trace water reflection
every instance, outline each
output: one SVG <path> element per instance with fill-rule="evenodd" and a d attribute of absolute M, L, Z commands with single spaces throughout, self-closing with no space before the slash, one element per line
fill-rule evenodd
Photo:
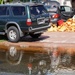
<path fill-rule="evenodd" d="M 9 49 L 6 53 L 6 60 L 9 64 L 13 65 L 17 65 L 20 64 L 23 54 L 23 52 L 21 51 L 19 51 L 15 48 L 17 47 L 12 46 L 10 47 L 9 48 Z"/>
<path fill-rule="evenodd" d="M 50 49 L 54 49 L 49 51 L 48 49 L 48 52 L 33 52 L 21 50 L 16 46 L 10 46 L 6 48 L 9 50 L 0 50 L 0 73 L 4 73 L 8 75 L 13 75 L 11 74 L 16 75 L 62 75 L 60 74 L 64 75 L 68 74 L 73 75 L 75 74 L 75 58 L 74 54 L 73 56 L 65 52 L 66 53 L 60 53 L 58 49 L 58 48 L 55 47 Z M 7 74 L 8 73 L 10 74 Z"/>

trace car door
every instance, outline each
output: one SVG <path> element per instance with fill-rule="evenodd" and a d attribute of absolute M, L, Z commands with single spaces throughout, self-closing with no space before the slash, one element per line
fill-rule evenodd
<path fill-rule="evenodd" d="M 7 19 L 9 14 L 7 10 L 8 7 L 6 6 L 0 6 L 0 32 L 3 32 L 5 28 L 5 24 L 7 23 Z"/>
<path fill-rule="evenodd" d="M 65 21 L 70 18 L 73 17 L 74 13 L 74 11 L 71 7 L 67 6 L 60 6 L 61 18 Z"/>

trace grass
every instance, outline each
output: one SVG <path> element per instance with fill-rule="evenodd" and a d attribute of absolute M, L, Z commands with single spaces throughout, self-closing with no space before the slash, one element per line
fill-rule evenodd
<path fill-rule="evenodd" d="M 6 40 L 0 40 L 0 42 L 4 42 Z"/>

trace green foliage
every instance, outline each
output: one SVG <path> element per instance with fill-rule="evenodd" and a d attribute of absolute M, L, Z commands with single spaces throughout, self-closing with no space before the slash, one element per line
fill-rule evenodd
<path fill-rule="evenodd" d="M 4 42 L 6 40 L 0 40 L 0 42 Z"/>
<path fill-rule="evenodd" d="M 21 0 L 21 1 L 26 2 L 30 2 L 30 1 L 30 0 Z M 31 0 L 31 1 L 34 1 L 36 0 Z"/>
<path fill-rule="evenodd" d="M 26 2 L 35 1 L 37 0 L 21 0 L 19 1 Z M 0 4 L 3 4 L 4 2 L 4 0 L 0 0 Z M 7 0 L 7 2 L 11 2 L 16 0 Z M 17 1 L 18 1 L 19 0 L 17 0 Z"/>
<path fill-rule="evenodd" d="M 0 4 L 3 4 L 4 1 L 2 0 L 0 0 Z"/>

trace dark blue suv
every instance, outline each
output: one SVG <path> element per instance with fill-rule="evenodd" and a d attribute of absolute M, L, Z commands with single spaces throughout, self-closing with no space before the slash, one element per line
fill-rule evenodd
<path fill-rule="evenodd" d="M 22 36 L 23 37 L 24 35 L 28 35 L 27 34 L 34 38 L 37 38 L 50 27 L 50 20 L 49 15 L 47 11 L 42 4 L 38 3 L 29 3 L 31 2 L 25 3 L 20 3 L 16 2 L 18 3 L 12 3 L 0 5 L 0 33 L 1 35 L 5 35 L 6 34 L 9 41 L 14 42 L 18 42 Z"/>

